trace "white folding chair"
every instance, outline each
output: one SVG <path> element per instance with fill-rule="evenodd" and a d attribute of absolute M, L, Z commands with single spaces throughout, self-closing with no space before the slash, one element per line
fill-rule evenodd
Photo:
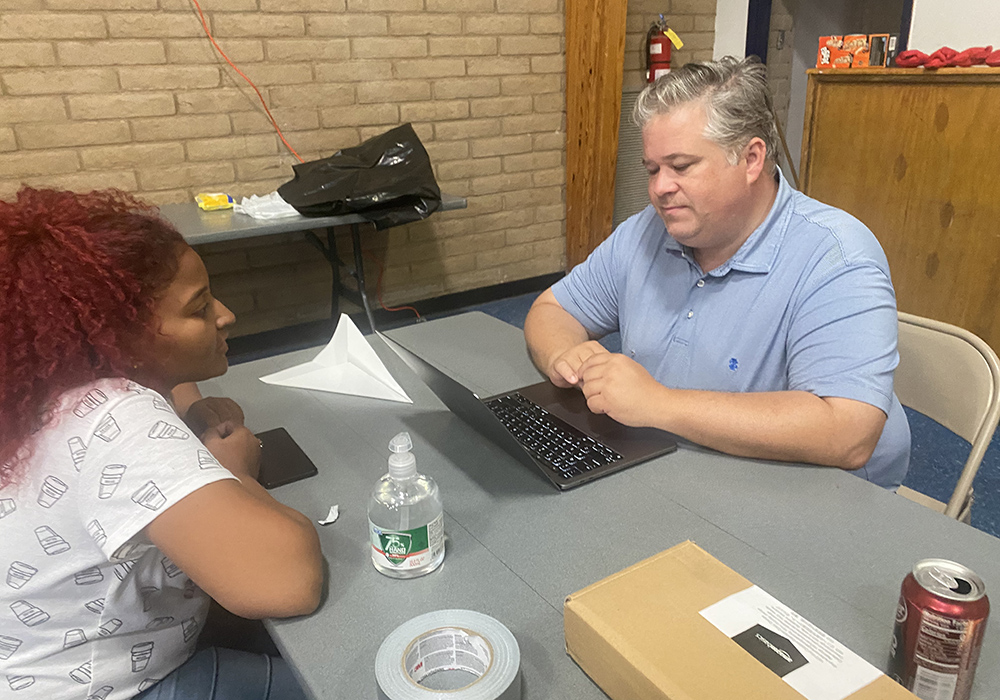
<path fill-rule="evenodd" d="M 929 417 L 971 443 L 971 450 L 947 505 L 906 487 L 901 487 L 897 493 L 958 520 L 969 522 L 973 498 L 973 481 L 1000 419 L 1000 362 L 995 352 L 981 339 L 969 331 L 947 323 L 900 312 L 898 349 L 900 360 L 894 376 L 895 391 L 901 403 Z"/>

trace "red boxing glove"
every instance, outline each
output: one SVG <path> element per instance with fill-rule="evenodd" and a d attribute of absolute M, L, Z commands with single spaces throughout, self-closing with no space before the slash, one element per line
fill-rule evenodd
<path fill-rule="evenodd" d="M 985 60 L 986 65 L 993 67 L 1000 67 L 1000 49 L 991 53 Z"/>
<path fill-rule="evenodd" d="M 968 49 L 959 53 L 950 61 L 950 65 L 961 67 L 968 67 L 984 63 L 986 59 L 992 52 L 992 45 L 985 47 L 976 47 Z"/>
<path fill-rule="evenodd" d="M 899 67 L 918 67 L 925 64 L 928 59 L 928 55 L 916 49 L 911 49 L 899 53 L 895 58 L 895 64 Z"/>
<path fill-rule="evenodd" d="M 951 65 L 951 62 L 959 53 L 949 47 L 942 47 L 933 53 L 924 64 L 924 68 L 933 69 L 944 67 Z"/>

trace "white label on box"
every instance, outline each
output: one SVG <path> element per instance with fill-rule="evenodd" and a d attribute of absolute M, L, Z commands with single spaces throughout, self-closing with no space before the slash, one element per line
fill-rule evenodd
<path fill-rule="evenodd" d="M 779 601 L 755 585 L 699 611 L 703 617 L 780 676 L 785 682 L 808 700 L 842 700 L 866 686 L 882 675 L 880 671 Z"/>

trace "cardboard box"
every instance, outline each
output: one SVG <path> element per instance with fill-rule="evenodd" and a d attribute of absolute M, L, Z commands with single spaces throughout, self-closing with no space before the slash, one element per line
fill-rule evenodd
<path fill-rule="evenodd" d="M 833 50 L 841 49 L 842 41 L 842 36 L 826 36 L 820 37 L 817 58 L 816 68 L 832 68 L 831 58 Z"/>
<path fill-rule="evenodd" d="M 624 570 L 567 597 L 563 610 L 567 653 L 612 700 L 789 700 L 847 698 L 854 700 L 915 700 L 912 694 L 691 542 L 685 542 Z M 763 611 L 768 626 L 754 623 L 749 611 Z M 741 607 L 750 599 L 767 601 L 756 607 Z M 892 620 L 887 619 L 886 645 Z"/>
<path fill-rule="evenodd" d="M 862 34 L 858 35 L 844 35 L 842 49 L 845 51 L 850 52 L 852 56 L 851 63 L 851 68 L 865 67 L 869 67 L 869 46 L 868 35 Z"/>
<path fill-rule="evenodd" d="M 830 67 L 837 69 L 847 69 L 852 67 L 854 55 L 853 52 L 843 49 L 832 49 L 831 52 Z"/>

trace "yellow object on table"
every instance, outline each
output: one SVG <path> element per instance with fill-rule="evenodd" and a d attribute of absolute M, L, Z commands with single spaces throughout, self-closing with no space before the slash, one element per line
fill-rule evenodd
<path fill-rule="evenodd" d="M 234 204 L 233 198 L 227 194 L 223 193 L 198 193 L 195 198 L 199 208 L 205 211 L 209 211 L 232 208 Z"/>

